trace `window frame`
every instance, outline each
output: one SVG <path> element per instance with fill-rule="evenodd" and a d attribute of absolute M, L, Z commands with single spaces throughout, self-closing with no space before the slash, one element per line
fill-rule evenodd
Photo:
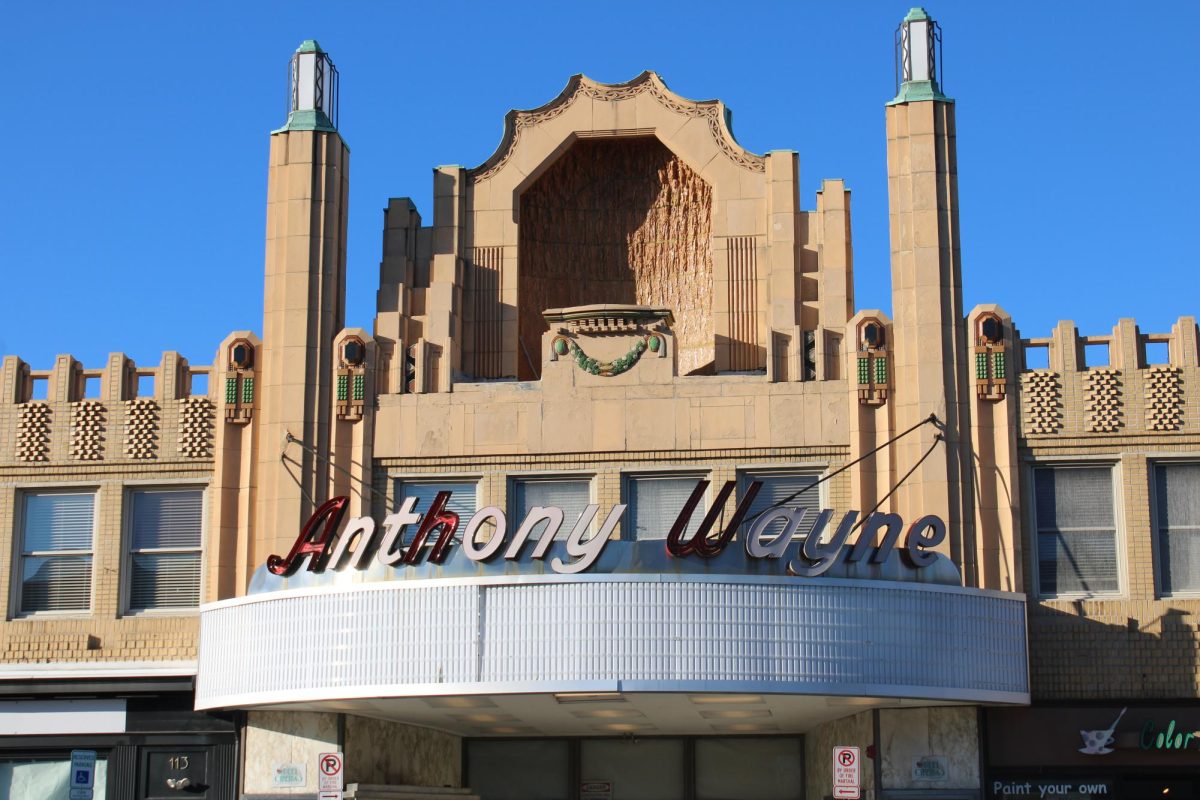
<path fill-rule="evenodd" d="M 1128 597 L 1128 583 L 1126 569 L 1125 537 L 1122 466 L 1120 459 L 1116 457 L 1108 458 L 1080 457 L 1055 459 L 1051 461 L 1031 461 L 1026 467 L 1026 483 L 1028 490 L 1024 515 L 1026 526 L 1030 533 L 1027 543 L 1029 553 L 1027 595 L 1042 601 L 1116 600 Z M 1040 534 L 1037 517 L 1037 497 L 1036 472 L 1040 469 L 1072 469 L 1077 468 L 1103 468 L 1109 471 L 1114 529 L 1113 545 L 1116 570 L 1117 589 L 1112 592 L 1060 592 L 1052 594 L 1044 594 L 1041 589 L 1039 538 Z"/>
<path fill-rule="evenodd" d="M 186 479 L 162 480 L 127 482 L 122 487 L 121 546 L 120 567 L 120 608 L 122 617 L 161 616 L 193 616 L 198 614 L 201 606 L 206 602 L 206 587 L 208 571 L 208 549 L 206 545 L 210 508 L 209 483 Z M 201 494 L 200 543 L 197 549 L 200 556 L 200 574 L 197 603 L 195 607 L 181 607 L 138 609 L 132 607 L 133 556 L 140 553 L 161 554 L 193 552 L 193 548 L 162 548 L 135 551 L 133 547 L 134 493 L 156 491 L 183 491 L 198 490 Z"/>
<path fill-rule="evenodd" d="M 9 619 L 72 618 L 89 618 L 94 615 L 96 604 L 96 566 L 99 516 L 98 511 L 100 488 L 97 484 L 86 483 L 50 486 L 34 485 L 17 487 L 12 543 L 13 567 L 10 571 Z M 92 499 L 92 515 L 91 548 L 86 551 L 24 551 L 28 497 L 45 495 L 89 495 Z M 65 611 L 29 611 L 23 608 L 24 567 L 26 557 L 52 557 L 56 555 L 63 556 L 87 555 L 91 557 L 91 572 L 89 578 L 88 608 Z"/>
<path fill-rule="evenodd" d="M 823 482 L 817 484 L 817 496 L 816 509 L 818 513 L 823 509 L 829 508 L 829 481 L 825 480 L 829 473 L 829 464 L 807 463 L 798 464 L 768 465 L 752 465 L 738 466 L 736 470 L 736 500 L 739 504 L 744 496 L 748 485 L 754 479 L 762 477 L 776 477 L 807 476 Z M 736 539 L 743 540 L 749 533 L 751 527 L 744 521 L 736 535 Z M 791 540 L 797 542 L 803 541 L 806 537 L 801 535 L 794 535 Z"/>
<path fill-rule="evenodd" d="M 1153 574 L 1155 595 L 1155 599 L 1192 599 L 1200 597 L 1200 588 L 1193 590 L 1177 590 L 1168 592 L 1165 587 L 1167 566 L 1163 561 L 1162 534 L 1159 522 L 1159 509 L 1158 484 L 1156 472 L 1160 466 L 1182 466 L 1189 465 L 1200 466 L 1200 454 L 1173 454 L 1168 457 L 1152 457 L 1147 460 L 1147 475 L 1151 539 L 1153 560 Z"/>
<path fill-rule="evenodd" d="M 586 482 L 588 486 L 588 499 L 586 504 L 599 504 L 597 497 L 597 474 L 590 472 L 567 471 L 561 472 L 538 471 L 525 473 L 512 473 L 508 475 L 506 485 L 505 512 L 509 531 L 514 533 L 525 519 L 525 513 L 515 516 L 517 509 L 517 488 L 519 483 L 538 482 Z M 564 514 L 564 520 L 555 537 L 555 541 L 565 541 L 577 521 L 568 520 Z M 609 510 L 599 508 L 589 527 L 589 533 L 594 534 L 599 523 L 606 518 Z M 540 528 L 536 538 L 540 539 Z"/>
<path fill-rule="evenodd" d="M 679 468 L 647 469 L 632 470 L 621 473 L 621 502 L 627 506 L 627 514 L 622 517 L 620 528 L 620 541 L 636 541 L 657 542 L 666 541 L 666 532 L 662 539 L 637 539 L 634 514 L 629 511 L 636 512 L 633 501 L 631 487 L 634 481 L 648 479 L 691 479 L 697 481 L 706 480 L 710 482 L 703 495 L 697 508 L 693 510 L 692 520 L 701 519 L 707 512 L 712 501 L 712 469 L 691 469 L 683 467 Z"/>

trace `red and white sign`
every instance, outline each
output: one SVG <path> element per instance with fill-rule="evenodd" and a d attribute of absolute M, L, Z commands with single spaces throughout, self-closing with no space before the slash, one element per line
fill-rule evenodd
<path fill-rule="evenodd" d="M 833 789 L 832 796 L 839 800 L 859 800 L 861 795 L 860 772 L 860 752 L 857 746 L 836 746 L 833 751 Z"/>
<path fill-rule="evenodd" d="M 318 772 L 319 782 L 318 789 L 322 794 L 328 792 L 336 792 L 340 794 L 343 787 L 343 754 L 339 752 L 333 753 L 321 753 L 318 757 Z"/>

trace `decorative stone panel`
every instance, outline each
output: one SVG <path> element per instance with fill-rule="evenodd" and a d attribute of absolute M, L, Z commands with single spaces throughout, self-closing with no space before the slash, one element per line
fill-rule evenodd
<path fill-rule="evenodd" d="M 1025 430 L 1027 434 L 1041 435 L 1058 433 L 1062 427 L 1062 390 L 1059 374 L 1048 370 L 1037 370 L 1021 374 L 1022 392 L 1022 401 Z"/>
<path fill-rule="evenodd" d="M 1117 431 L 1123 424 L 1121 419 L 1122 413 L 1120 372 L 1113 368 L 1095 368 L 1087 371 L 1084 378 L 1086 393 L 1085 429 L 1090 432 L 1109 433 Z"/>
<path fill-rule="evenodd" d="M 97 400 L 84 400 L 72 404 L 72 418 L 70 452 L 71 457 L 78 460 L 102 460 L 103 437 L 106 408 Z"/>
<path fill-rule="evenodd" d="M 191 458 L 207 458 L 212 456 L 212 431 L 214 426 L 215 406 L 207 397 L 195 396 L 187 398 L 182 404 L 179 442 L 180 452 L 183 456 Z"/>
<path fill-rule="evenodd" d="M 131 458 L 140 459 L 154 459 L 157 454 L 159 411 L 157 403 L 152 398 L 138 398 L 128 402 L 128 415 L 126 426 L 125 455 Z"/>
<path fill-rule="evenodd" d="M 1182 427 L 1183 396 L 1182 389 L 1183 378 L 1180 368 L 1168 366 L 1158 366 L 1146 369 L 1144 382 L 1145 388 L 1146 424 L 1148 430 L 1161 431 L 1176 431 Z"/>
<path fill-rule="evenodd" d="M 20 404 L 17 431 L 17 459 L 26 462 L 42 462 L 49 461 L 51 409 L 47 403 L 38 401 Z"/>

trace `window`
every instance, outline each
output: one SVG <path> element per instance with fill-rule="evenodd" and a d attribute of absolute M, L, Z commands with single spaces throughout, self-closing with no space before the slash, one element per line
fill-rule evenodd
<path fill-rule="evenodd" d="M 514 480 L 513 485 L 513 501 L 508 517 L 510 526 L 518 526 L 533 507 L 558 507 L 564 511 L 563 522 L 556 535 L 555 539 L 566 539 L 580 518 L 586 506 L 590 504 L 590 481 L 585 478 L 531 478 Z"/>
<path fill-rule="evenodd" d="M 488 800 L 564 800 L 571 795 L 571 785 L 569 743 L 565 740 L 500 740 L 471 740 L 466 748 L 467 775 L 473 794 Z"/>
<path fill-rule="evenodd" d="M 1200 592 L 1200 463 L 1159 463 L 1154 466 L 1155 526 L 1159 544 L 1160 579 L 1163 594 L 1183 592 Z"/>
<path fill-rule="evenodd" d="M 617 738 L 583 739 L 580 743 L 580 777 L 582 781 L 612 782 L 611 800 L 683 800 L 687 795 L 685 776 L 685 743 L 682 739 L 659 738 L 638 738 Z M 635 728 L 636 724 L 627 723 L 625 729 Z"/>
<path fill-rule="evenodd" d="M 627 540 L 660 540 L 665 539 L 697 484 L 704 476 L 650 475 L 646 476 L 630 476 L 626 478 L 626 500 L 628 507 L 625 522 L 623 538 Z M 698 530 L 707 510 L 705 501 L 702 497 L 692 512 L 687 528 L 687 541 Z"/>
<path fill-rule="evenodd" d="M 129 611 L 139 611 L 196 608 L 200 598 L 203 501 L 203 490 L 195 488 L 183 489 L 152 489 L 131 491 L 130 496 L 131 505 L 128 604 Z"/>
<path fill-rule="evenodd" d="M 807 536 L 821 511 L 820 488 L 812 488 L 820 478 L 818 474 L 795 472 L 753 472 L 740 475 L 738 499 L 744 497 L 752 481 L 760 481 L 762 485 L 744 519 L 741 535 L 747 535 L 758 515 L 773 507 L 802 508 L 809 510 L 795 535 L 799 537 Z M 781 520 L 776 520 L 767 532 L 773 536 L 781 532 L 785 523 Z"/>
<path fill-rule="evenodd" d="M 22 800 L 28 798 L 67 798 L 70 792 L 71 760 L 60 756 L 56 758 L 0 758 L 0 800 Z M 103 800 L 106 796 L 107 772 L 107 758 L 100 754 L 95 763 L 93 800 Z"/>
<path fill-rule="evenodd" d="M 460 519 L 460 525 L 454 541 L 461 540 L 461 531 L 477 510 L 477 481 L 420 481 L 396 480 L 394 486 L 395 505 L 397 509 L 406 497 L 413 497 L 417 499 L 413 509 L 415 513 L 423 515 L 431 506 L 438 492 L 447 491 L 452 492 L 445 509 L 458 513 Z M 403 541 L 406 545 L 411 543 L 420 526 L 410 525 L 405 527 L 403 534 Z"/>
<path fill-rule="evenodd" d="M 94 493 L 29 493 L 24 495 L 21 536 L 19 606 L 21 612 L 27 614 L 43 612 L 87 612 L 91 606 L 92 554 L 94 531 Z"/>
<path fill-rule="evenodd" d="M 1119 589 L 1112 469 L 1106 466 L 1065 466 L 1034 469 L 1038 580 L 1040 596 L 1051 597 L 1060 595 L 1117 593 Z"/>

